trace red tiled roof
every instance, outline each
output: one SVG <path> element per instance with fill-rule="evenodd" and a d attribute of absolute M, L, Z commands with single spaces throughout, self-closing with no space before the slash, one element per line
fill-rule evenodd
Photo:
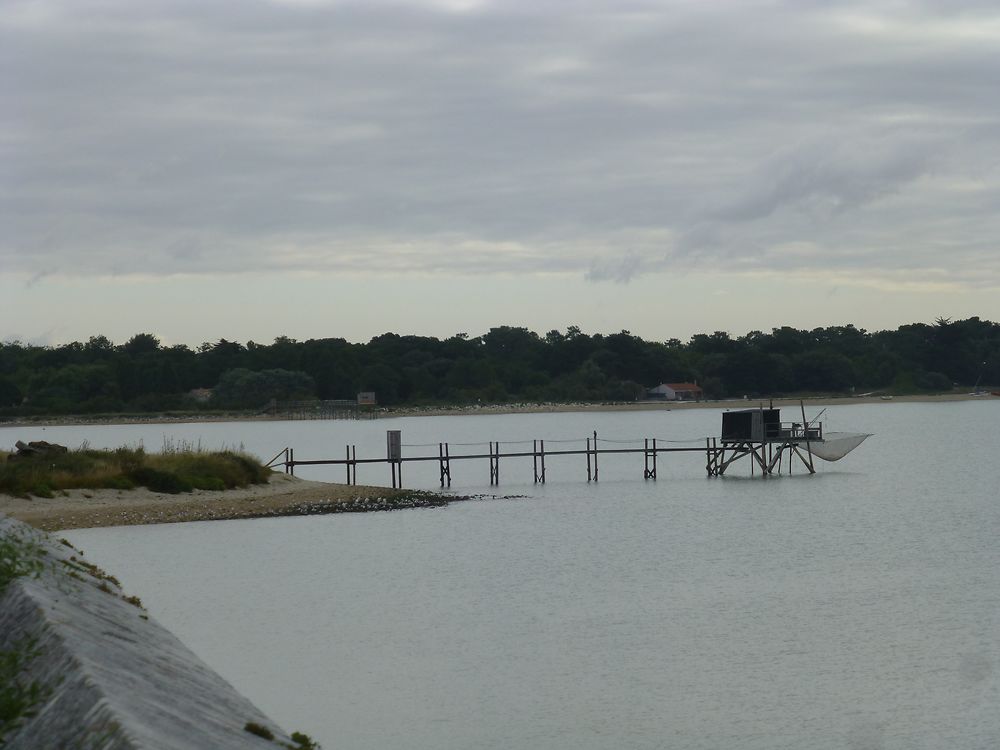
<path fill-rule="evenodd" d="M 702 389 L 697 384 L 689 383 L 668 383 L 664 385 L 666 385 L 670 388 L 675 391 L 693 391 L 691 390 L 701 391 Z"/>

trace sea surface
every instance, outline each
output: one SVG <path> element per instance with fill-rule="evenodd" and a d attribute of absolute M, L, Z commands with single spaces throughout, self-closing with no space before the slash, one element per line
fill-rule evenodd
<path fill-rule="evenodd" d="M 642 480 L 642 455 L 601 456 L 600 483 L 587 482 L 584 456 L 549 460 L 547 485 L 533 485 L 531 458 L 502 461 L 499 488 L 490 488 L 487 461 L 454 462 L 452 491 L 496 495 L 437 509 L 70 531 L 62 533 L 142 599 L 151 613 L 285 728 L 309 733 L 328 749 L 601 748 L 955 748 L 1000 748 L 1000 401 L 974 401 L 938 404 L 891 403 L 830 407 L 823 416 L 826 429 L 876 433 L 851 455 L 808 476 L 799 465 L 778 478 L 751 477 L 747 462 L 723 478 L 706 478 L 702 453 L 661 456 L 657 482 Z M 350 442 L 361 457 L 385 455 L 385 430 L 401 429 L 405 455 L 436 454 L 438 441 L 449 441 L 452 454 L 482 450 L 470 443 L 546 440 L 547 448 L 578 446 L 596 430 L 604 447 L 648 437 L 685 442 L 720 433 L 718 410 L 405 418 L 379 421 L 180 424 L 0 430 L 0 447 L 25 438 L 105 447 L 141 441 L 150 450 L 183 443 L 244 448 L 265 459 L 292 445 L 298 459 L 340 457 Z M 405 464 L 407 486 L 437 487 L 437 466 Z M 359 482 L 389 484 L 386 466 L 359 467 Z M 299 473 L 308 478 L 342 480 L 343 468 L 321 467 Z M 798 421 L 799 411 L 784 406 L 782 418 Z"/>

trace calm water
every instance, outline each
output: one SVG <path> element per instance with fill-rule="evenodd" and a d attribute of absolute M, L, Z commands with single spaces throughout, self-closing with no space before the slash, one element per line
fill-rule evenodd
<path fill-rule="evenodd" d="M 830 408 L 828 428 L 878 433 L 839 464 L 820 463 L 819 473 L 763 480 L 745 475 L 706 479 L 700 455 L 666 457 L 657 483 L 641 481 L 641 455 L 602 460 L 600 485 L 586 484 L 583 457 L 550 462 L 548 486 L 532 486 L 530 460 L 503 463 L 501 492 L 528 497 L 459 503 L 444 509 L 76 531 L 64 534 L 141 597 L 153 614 L 283 726 L 307 732 L 331 748 L 1000 748 L 1000 507 L 997 502 L 1000 402 L 886 404 Z M 406 444 L 465 441 L 582 438 L 595 429 L 606 439 L 685 439 L 719 432 L 719 412 L 709 411 L 428 418 L 359 423 L 212 424 L 0 431 L 0 446 L 29 437 L 106 446 L 141 440 L 152 450 L 167 440 L 201 442 L 205 448 L 239 444 L 266 458 L 292 444 L 299 459 L 343 454 L 345 442 L 357 443 L 359 455 L 383 453 L 385 429 L 401 429 Z M 454 464 L 455 490 L 486 490 L 486 462 Z M 436 485 L 433 464 L 418 472 L 407 465 L 407 484 Z M 383 468 L 359 471 L 359 481 L 385 484 L 389 476 Z"/>

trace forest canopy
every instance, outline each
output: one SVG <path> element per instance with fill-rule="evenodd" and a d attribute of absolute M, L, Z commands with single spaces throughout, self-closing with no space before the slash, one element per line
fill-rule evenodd
<path fill-rule="evenodd" d="M 475 338 L 461 333 L 446 339 L 385 333 L 365 343 L 351 343 L 340 337 L 299 341 L 283 336 L 268 344 L 222 340 L 193 348 L 183 345 L 164 346 L 156 335 L 141 332 L 119 345 L 102 336 L 54 347 L 8 342 L 0 344 L 0 416 L 236 409 L 261 410 L 271 399 L 355 399 L 359 392 L 373 391 L 380 405 L 631 401 L 643 398 L 649 388 L 665 382 L 697 382 L 707 398 L 820 394 L 946 392 L 1000 383 L 1000 324 L 975 318 L 907 324 L 893 331 L 868 332 L 850 325 L 803 330 L 783 327 L 734 338 L 724 331 L 692 335 L 691 340 L 646 341 L 628 332 L 588 335 L 575 326 L 541 335 L 521 327 L 499 326 Z"/>

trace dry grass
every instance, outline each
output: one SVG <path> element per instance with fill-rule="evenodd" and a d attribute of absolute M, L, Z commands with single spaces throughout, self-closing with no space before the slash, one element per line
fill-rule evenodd
<path fill-rule="evenodd" d="M 208 452 L 188 447 L 176 448 L 161 454 L 147 454 L 142 447 L 123 447 L 112 450 L 95 450 L 85 447 L 62 454 L 17 458 L 11 461 L 4 460 L 0 468 L 0 492 L 20 497 L 31 495 L 46 497 L 72 489 L 131 489 L 135 487 L 146 487 L 154 491 L 170 493 L 189 492 L 194 489 L 219 490 L 266 482 L 270 473 L 257 459 L 241 452 L 229 451 Z"/>

